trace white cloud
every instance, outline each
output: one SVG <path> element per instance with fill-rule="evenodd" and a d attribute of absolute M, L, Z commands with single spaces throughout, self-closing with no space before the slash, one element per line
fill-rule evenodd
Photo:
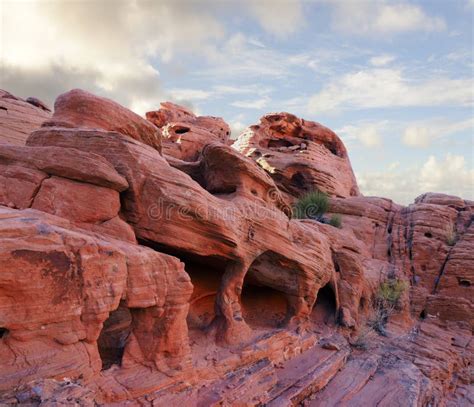
<path fill-rule="evenodd" d="M 439 119 L 411 124 L 405 128 L 401 139 L 404 144 L 411 147 L 424 148 L 430 146 L 433 142 L 467 130 L 471 130 L 471 134 L 474 134 L 474 118 L 467 118 L 469 119 L 454 122 L 443 119 Z"/>
<path fill-rule="evenodd" d="M 386 126 L 386 122 L 375 122 L 373 123 L 363 123 L 359 125 L 347 125 L 337 130 L 336 133 L 340 135 L 344 141 L 350 144 L 354 141 L 360 142 L 363 146 L 371 148 L 378 147 L 382 145 L 382 135 L 385 130 Z"/>
<path fill-rule="evenodd" d="M 295 32 L 300 29 L 305 25 L 305 20 L 303 14 L 302 5 L 300 0 L 247 0 L 248 5 L 251 13 L 257 20 L 262 27 L 268 32 L 278 37 L 284 37 Z"/>
<path fill-rule="evenodd" d="M 130 107 L 144 111 L 158 106 L 163 97 L 158 69 L 151 62 L 155 56 L 165 61 L 171 61 L 178 52 L 196 52 L 202 45 L 222 38 L 224 30 L 219 20 L 202 11 L 207 9 L 193 2 L 178 2 L 166 1 L 156 2 L 125 0 L 114 3 L 112 8 L 109 2 L 73 2 L 33 0 L 25 2 L 2 2 L 2 70 L 1 86 L 21 96 L 35 95 L 51 103 L 58 94 L 78 86 L 99 94 L 110 97 Z"/>
<path fill-rule="evenodd" d="M 213 94 L 210 92 L 198 89 L 187 89 L 183 88 L 183 89 L 176 88 L 174 89 L 170 89 L 168 92 L 173 99 L 178 100 L 185 100 L 196 101 L 209 99 Z"/>
<path fill-rule="evenodd" d="M 384 55 L 375 56 L 369 59 L 370 64 L 377 67 L 389 65 L 388 64 L 395 60 L 395 56 L 386 54 L 382 54 Z"/>
<path fill-rule="evenodd" d="M 411 147 L 427 147 L 430 143 L 430 133 L 428 128 L 424 127 L 410 126 L 405 129 L 402 138 L 403 143 Z"/>
<path fill-rule="evenodd" d="M 226 81 L 240 79 L 246 80 L 253 79 L 260 81 L 262 78 L 269 79 L 281 78 L 287 76 L 290 72 L 292 65 L 288 59 L 288 55 L 285 53 L 273 48 L 263 48 L 257 45 L 246 35 L 240 32 L 236 32 L 221 44 L 215 47 L 208 47 L 200 50 L 207 59 L 208 67 L 202 69 L 193 73 L 207 79 Z"/>
<path fill-rule="evenodd" d="M 474 171 L 463 156 L 448 153 L 444 158 L 438 158 L 431 156 L 420 166 L 402 169 L 395 163 L 390 164 L 383 172 L 367 172 L 356 174 L 363 195 L 388 197 L 399 203 L 407 205 L 424 192 L 439 192 L 459 196 L 465 199 L 474 199 Z"/>
<path fill-rule="evenodd" d="M 224 85 L 216 85 L 212 87 L 212 93 L 217 96 L 227 95 L 246 94 L 250 94 L 267 95 L 273 91 L 273 88 L 268 86 L 257 84 L 247 84 L 242 86 Z"/>
<path fill-rule="evenodd" d="M 231 139 L 237 139 L 240 134 L 248 127 L 247 123 L 246 125 L 247 119 L 244 113 L 239 113 L 239 114 L 235 116 L 229 121 L 229 125 L 231 129 Z"/>
<path fill-rule="evenodd" d="M 442 18 L 427 15 L 422 8 L 417 5 L 411 4 L 405 1 L 369 0 L 329 0 L 328 2 L 334 6 L 334 10 L 332 20 L 332 24 L 335 29 L 351 34 L 362 35 L 367 35 L 394 34 L 417 31 L 423 31 L 428 32 L 445 30 L 446 24 Z"/>
<path fill-rule="evenodd" d="M 231 103 L 232 106 L 241 108 L 250 109 L 262 109 L 267 106 L 270 100 L 267 96 L 263 98 L 252 100 L 244 100 L 236 101 Z"/>
<path fill-rule="evenodd" d="M 334 79 L 317 94 L 310 98 L 309 105 L 310 114 L 350 108 L 368 108 L 405 107 L 416 106 L 469 106 L 472 102 L 472 79 L 452 79 L 444 77 L 435 77 L 417 81 L 404 77 L 403 71 L 396 69 L 383 69 L 373 68 L 343 75 L 342 77 Z"/>

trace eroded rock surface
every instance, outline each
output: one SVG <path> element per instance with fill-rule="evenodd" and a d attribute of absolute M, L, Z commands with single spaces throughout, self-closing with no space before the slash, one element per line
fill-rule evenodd
<path fill-rule="evenodd" d="M 15 145 L 24 145 L 27 137 L 29 136 L 30 132 L 40 127 L 43 122 L 51 117 L 50 109 L 40 101 L 33 103 L 29 102 L 30 97 L 26 101 L 4 90 L 0 90 L 0 143 Z"/>
<path fill-rule="evenodd" d="M 268 115 L 228 146 L 229 127 L 219 118 L 198 117 L 185 108 L 166 102 L 145 120 L 113 102 L 76 89 L 58 97 L 52 119 L 31 133 L 24 147 L 0 145 L 0 404 L 115 405 L 282 405 L 469 405 L 473 400 L 473 354 L 474 204 L 461 198 L 431 193 L 422 195 L 406 208 L 387 199 L 360 196 L 344 144 L 330 129 L 285 113 Z M 330 194 L 330 213 L 342 216 L 341 228 L 311 220 L 292 219 L 291 205 L 299 195 L 317 188 Z M 386 281 L 396 281 L 403 289 L 389 313 L 380 315 L 380 289 Z M 162 132 L 164 155 L 159 154 Z"/>
<path fill-rule="evenodd" d="M 196 116 L 193 112 L 186 108 L 169 102 L 161 103 L 161 108 L 157 111 L 151 111 L 146 114 L 147 119 L 161 129 L 163 136 L 163 151 L 165 155 L 187 162 L 195 161 L 199 158 L 199 154 L 205 145 L 214 142 L 228 143 L 230 135 L 230 127 L 222 118 L 206 116 Z"/>
<path fill-rule="evenodd" d="M 259 124 L 251 126 L 239 136 L 233 147 L 245 155 L 250 157 L 271 175 L 281 190 L 293 196 L 300 196 L 302 193 L 317 189 L 337 197 L 359 196 L 359 191 L 345 146 L 334 132 L 318 123 L 305 120 L 288 113 L 274 113 L 262 117 Z"/>

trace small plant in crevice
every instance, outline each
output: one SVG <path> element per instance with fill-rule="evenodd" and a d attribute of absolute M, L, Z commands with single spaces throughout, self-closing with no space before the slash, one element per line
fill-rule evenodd
<path fill-rule="evenodd" d="M 394 278 L 392 279 L 388 279 L 380 284 L 374 300 L 374 309 L 373 314 L 368 323 L 370 327 L 381 335 L 386 336 L 386 325 L 389 319 L 399 306 L 400 299 L 407 288 L 407 282 Z"/>
<path fill-rule="evenodd" d="M 330 225 L 337 228 L 341 228 L 342 226 L 342 218 L 340 214 L 333 214 L 330 219 L 329 222 Z"/>
<path fill-rule="evenodd" d="M 453 225 L 446 227 L 446 244 L 449 246 L 454 246 L 457 240 L 457 237 L 454 225 Z"/>
<path fill-rule="evenodd" d="M 317 191 L 312 191 L 306 194 L 299 199 L 294 206 L 293 211 L 293 217 L 297 219 L 311 219 L 323 222 L 325 221 L 324 214 L 328 211 L 329 207 L 329 200 L 328 195 L 323 192 L 316 190 Z"/>
<path fill-rule="evenodd" d="M 355 339 L 349 343 L 353 347 L 357 349 L 364 350 L 364 351 L 368 350 L 371 337 L 373 337 L 375 333 L 373 328 L 369 326 L 363 326 Z"/>

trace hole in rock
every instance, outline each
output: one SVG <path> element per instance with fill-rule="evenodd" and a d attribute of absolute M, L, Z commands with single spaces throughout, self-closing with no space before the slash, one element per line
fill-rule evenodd
<path fill-rule="evenodd" d="M 426 310 L 422 310 L 420 313 L 420 319 L 426 319 L 427 315 L 427 314 Z"/>
<path fill-rule="evenodd" d="M 302 173 L 298 172 L 296 172 L 291 178 L 291 184 L 295 187 L 299 189 L 303 189 L 304 190 L 308 188 L 308 183 L 305 177 Z"/>
<path fill-rule="evenodd" d="M 288 301 L 290 295 L 297 295 L 300 285 L 300 276 L 303 272 L 300 265 L 295 261 L 285 257 L 278 253 L 271 251 L 267 251 L 256 258 L 249 268 L 244 280 L 241 296 L 241 300 L 243 317 L 247 324 L 254 329 L 259 328 L 269 328 L 273 329 L 282 325 L 288 317 L 291 317 L 292 310 Z"/>
<path fill-rule="evenodd" d="M 364 311 L 366 309 L 367 305 L 367 300 L 363 297 L 361 297 L 360 300 L 359 305 L 359 309 L 360 311 Z"/>
<path fill-rule="evenodd" d="M 431 232 L 426 232 L 425 231 L 424 236 L 428 238 L 432 238 L 433 236 Z"/>
<path fill-rule="evenodd" d="M 187 320 L 189 330 L 203 330 L 207 328 L 213 320 L 215 316 L 215 305 L 216 295 L 220 287 L 221 279 L 225 269 L 225 265 L 214 264 L 213 262 L 206 262 L 206 259 L 185 259 L 185 269 L 190 277 L 194 288 L 190 301 L 190 305 Z"/>
<path fill-rule="evenodd" d="M 176 127 L 178 128 L 174 128 L 174 133 L 177 134 L 184 134 L 190 131 L 190 128 L 186 127 Z"/>
<path fill-rule="evenodd" d="M 244 284 L 241 296 L 242 312 L 243 318 L 251 328 L 277 328 L 281 326 L 286 319 L 288 305 L 286 295 L 279 291 L 269 287 L 248 283 Z"/>
<path fill-rule="evenodd" d="M 340 152 L 336 143 L 334 142 L 328 142 L 324 143 L 324 145 L 331 153 L 337 156 L 342 157 L 342 153 Z"/>
<path fill-rule="evenodd" d="M 317 299 L 312 311 L 311 315 L 311 319 L 318 324 L 332 325 L 336 325 L 336 318 L 337 308 L 336 297 L 332 287 L 331 288 L 330 282 L 323 287 L 318 291 Z"/>
<path fill-rule="evenodd" d="M 466 279 L 458 278 L 458 284 L 463 287 L 469 287 L 471 286 L 471 282 L 470 281 Z"/>
<path fill-rule="evenodd" d="M 106 321 L 104 322 L 102 330 L 98 339 L 98 346 L 99 352 L 102 362 L 102 370 L 105 370 L 109 368 L 114 364 L 120 365 L 124 351 L 126 342 L 131 330 L 132 317 L 129 309 L 122 303 L 121 303 L 118 309 L 112 311 Z"/>
<path fill-rule="evenodd" d="M 222 184 L 224 185 L 216 185 L 212 187 L 206 187 L 205 189 L 210 193 L 213 195 L 228 195 L 236 192 L 238 190 L 237 189 L 236 185 L 228 185 Z"/>
<path fill-rule="evenodd" d="M 0 328 L 0 338 L 1 338 L 5 337 L 8 333 L 9 332 L 7 328 Z"/>
<path fill-rule="evenodd" d="M 268 148 L 274 148 L 289 147 L 293 146 L 293 142 L 292 144 L 290 141 L 283 139 L 273 139 L 268 141 Z"/>

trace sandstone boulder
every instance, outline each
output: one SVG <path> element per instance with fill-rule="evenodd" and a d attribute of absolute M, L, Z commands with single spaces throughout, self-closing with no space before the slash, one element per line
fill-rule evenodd
<path fill-rule="evenodd" d="M 217 117 L 201 116 L 197 116 L 192 112 L 184 107 L 169 102 L 161 103 L 161 108 L 157 111 L 151 111 L 146 114 L 147 119 L 162 130 L 163 138 L 163 150 L 165 155 L 184 161 L 196 161 L 200 152 L 206 144 L 218 141 L 225 144 L 229 141 L 230 129 L 227 123 L 222 119 Z"/>
<path fill-rule="evenodd" d="M 192 286 L 182 264 L 176 259 L 143 247 L 97 237 L 79 230 L 66 220 L 34 210 L 19 211 L 0 207 L 0 264 L 2 272 L 0 277 L 1 329 L 0 351 L 2 366 L 1 390 L 42 377 L 89 377 L 99 374 L 106 357 L 98 345 L 104 321 L 120 307 L 125 307 L 131 315 L 130 333 L 125 343 L 117 343 L 124 351 L 124 358 L 113 361 L 122 365 L 150 364 L 160 370 L 165 371 L 189 364 L 189 349 L 187 341 L 186 314 Z M 151 326 L 160 328 L 150 330 Z"/>
<path fill-rule="evenodd" d="M 51 119 L 43 123 L 43 127 L 57 126 L 70 127 L 80 127 L 116 131 L 149 145 L 155 149 L 161 152 L 161 136 L 160 132 L 153 124 L 113 101 L 109 99 L 97 96 L 83 90 L 75 89 L 61 95 L 55 100 L 54 113 Z"/>
<path fill-rule="evenodd" d="M 256 161 L 258 165 L 267 171 L 284 192 L 297 197 L 306 192 L 317 189 L 336 197 L 346 197 L 359 195 L 359 191 L 346 150 L 342 142 L 335 133 L 318 123 L 307 121 L 288 113 L 267 114 L 262 117 L 259 124 L 251 126 L 239 136 L 233 146 L 237 150 Z"/>

